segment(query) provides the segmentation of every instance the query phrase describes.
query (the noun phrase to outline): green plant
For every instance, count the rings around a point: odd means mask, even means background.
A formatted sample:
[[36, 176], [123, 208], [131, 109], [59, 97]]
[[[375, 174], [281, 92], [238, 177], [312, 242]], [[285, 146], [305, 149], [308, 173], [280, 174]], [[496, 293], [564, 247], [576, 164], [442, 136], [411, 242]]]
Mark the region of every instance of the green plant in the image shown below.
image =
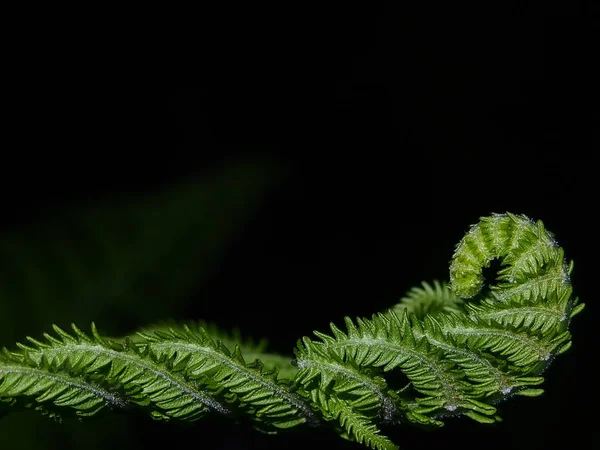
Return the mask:
[[[367, 318], [345, 319], [345, 331], [332, 324], [330, 334], [315, 332], [316, 338], [304, 337], [298, 341], [293, 360], [267, 352], [264, 343], [246, 342], [237, 335], [226, 334], [210, 323], [161, 324], [119, 339], [102, 336], [93, 324], [88, 334], [73, 325], [69, 333], [55, 325], [55, 335], [45, 334], [43, 341], [29, 337], [27, 344], [18, 343], [15, 349], [4, 349], [0, 357], [0, 416], [20, 408], [32, 408], [55, 419], [71, 415], [86, 417], [113, 410], [144, 410], [155, 419], [193, 421], [210, 414], [251, 420], [256, 428], [270, 433], [290, 427], [332, 425], [341, 436], [375, 449], [397, 448], [379, 428], [401, 422], [428, 428], [442, 427], [444, 418], [461, 415], [488, 424], [500, 419], [494, 405], [514, 395], [540, 396], [543, 370], [571, 345], [570, 320], [585, 306], [573, 295], [570, 277], [573, 266], [541, 221], [534, 222], [525, 216], [508, 213], [485, 216], [460, 241], [451, 260], [449, 283], [435, 281], [412, 289], [395, 307]], [[495, 259], [501, 260], [495, 283], [484, 286], [483, 270]]]

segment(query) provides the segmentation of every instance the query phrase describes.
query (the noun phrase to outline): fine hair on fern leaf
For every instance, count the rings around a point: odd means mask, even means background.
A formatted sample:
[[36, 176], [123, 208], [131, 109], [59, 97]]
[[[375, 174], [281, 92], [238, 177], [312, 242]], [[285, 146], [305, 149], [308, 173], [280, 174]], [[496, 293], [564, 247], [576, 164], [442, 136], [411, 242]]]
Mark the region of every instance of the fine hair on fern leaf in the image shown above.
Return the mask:
[[[535, 396], [542, 394], [543, 373], [557, 356], [571, 348], [570, 322], [585, 306], [573, 294], [571, 279], [573, 264], [541, 221], [535, 222], [523, 215], [504, 213], [480, 218], [457, 244], [450, 263], [449, 281], [424, 282], [406, 292], [396, 305], [367, 317], [343, 317], [343, 325], [331, 323], [329, 331], [299, 338], [291, 358], [267, 351], [267, 341], [254, 342], [243, 339], [240, 332], [226, 333], [210, 322], [164, 323], [143, 327], [140, 332], [120, 338], [102, 337], [93, 323], [89, 335], [73, 325], [70, 333], [54, 325], [54, 332], [4, 350], [0, 355], [0, 416], [21, 408], [31, 408], [55, 418], [71, 415], [86, 417], [109, 411], [139, 409], [155, 419], [192, 422], [212, 414], [227, 420], [248, 418], [256, 428], [271, 433], [294, 427], [328, 426], [340, 436], [373, 449], [387, 450], [398, 448], [382, 431], [383, 427], [407, 424], [429, 429], [443, 426], [448, 418], [463, 416], [484, 424], [500, 420], [497, 405], [514, 395]], [[494, 260], [498, 265], [496, 279], [483, 279]]]

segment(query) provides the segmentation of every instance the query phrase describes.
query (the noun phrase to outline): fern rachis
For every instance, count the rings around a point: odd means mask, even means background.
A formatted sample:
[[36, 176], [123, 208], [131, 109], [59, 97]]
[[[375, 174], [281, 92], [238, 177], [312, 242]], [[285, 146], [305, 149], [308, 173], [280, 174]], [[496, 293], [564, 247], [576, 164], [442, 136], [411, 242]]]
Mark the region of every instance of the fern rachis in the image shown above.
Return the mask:
[[[34, 408], [56, 417], [71, 412], [79, 416], [90, 416], [102, 411], [136, 408], [146, 411], [155, 419], [195, 421], [209, 414], [251, 418], [256, 427], [270, 432], [283, 428], [330, 423], [340, 435], [375, 449], [397, 448], [380, 430], [382, 424], [409, 423], [430, 428], [442, 426], [444, 418], [462, 415], [487, 424], [498, 419], [495, 405], [513, 395], [534, 396], [541, 394], [542, 372], [571, 345], [570, 320], [584, 307], [573, 294], [570, 278], [573, 265], [565, 260], [563, 251], [540, 221], [534, 222], [524, 216], [507, 213], [484, 217], [470, 229], [457, 246], [450, 265], [450, 282], [427, 284], [411, 290], [391, 309], [355, 319], [344, 318], [345, 330], [331, 323], [331, 334], [315, 332], [315, 338], [299, 338], [292, 360], [266, 352], [266, 347], [236, 340], [209, 324], [157, 326], [118, 340], [102, 337], [93, 325], [90, 337], [75, 326], [70, 334], [55, 326], [56, 337], [46, 333], [44, 341], [28, 338], [30, 343], [0, 354], [0, 413], [19, 407]], [[497, 258], [501, 265], [496, 283], [485, 287], [482, 270]], [[390, 375], [400, 370], [408, 383], [399, 387], [390, 382]]]

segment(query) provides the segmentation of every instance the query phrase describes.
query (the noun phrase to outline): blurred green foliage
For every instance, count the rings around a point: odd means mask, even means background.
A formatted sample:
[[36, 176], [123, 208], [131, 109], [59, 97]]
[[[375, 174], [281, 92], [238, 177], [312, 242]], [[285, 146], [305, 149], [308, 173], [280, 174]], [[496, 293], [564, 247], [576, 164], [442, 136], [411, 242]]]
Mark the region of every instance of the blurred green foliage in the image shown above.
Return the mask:
[[[215, 272], [227, 249], [259, 206], [267, 190], [281, 175], [273, 165], [253, 162], [231, 162], [223, 167], [139, 194], [115, 196], [80, 207], [62, 210], [15, 230], [4, 230], [0, 235], [0, 346], [11, 348], [27, 336], [40, 337], [54, 323], [66, 329], [72, 321], [85, 328], [93, 321], [104, 334], [117, 336], [154, 322], [183, 316], [186, 304], [192, 300], [192, 294]], [[13, 450], [86, 449], [112, 449], [117, 441], [120, 448], [133, 448], [137, 439], [128, 432], [128, 417], [124, 415], [107, 416], [80, 423], [76, 421], [58, 424], [33, 412], [8, 413], [0, 419], [0, 448]]]

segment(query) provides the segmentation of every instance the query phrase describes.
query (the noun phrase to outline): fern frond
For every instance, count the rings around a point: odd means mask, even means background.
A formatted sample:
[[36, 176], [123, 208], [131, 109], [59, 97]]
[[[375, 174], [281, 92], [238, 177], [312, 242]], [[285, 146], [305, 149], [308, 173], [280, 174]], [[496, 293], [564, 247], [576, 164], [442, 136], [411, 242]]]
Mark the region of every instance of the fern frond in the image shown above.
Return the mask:
[[317, 417], [310, 407], [298, 396], [291, 391], [284, 381], [279, 379], [276, 370], [266, 372], [258, 359], [253, 365], [246, 364], [238, 345], [232, 352], [220, 341], [216, 341], [202, 328], [194, 330], [186, 326], [183, 332], [172, 329], [167, 332], [157, 331], [151, 334], [140, 334], [146, 343], [138, 344], [160, 360], [171, 360], [174, 368], [187, 379], [199, 381], [209, 391], [221, 396], [253, 416], [255, 420], [277, 428], [285, 428], [308, 422], [314, 423], [318, 421]]
[[525, 304], [513, 299], [501, 302], [496, 298], [483, 299], [480, 303], [467, 303], [466, 308], [471, 318], [481, 321], [493, 321], [505, 326], [510, 326], [521, 329], [527, 329], [531, 332], [539, 332], [546, 334], [557, 329], [566, 329], [569, 321], [569, 301], [571, 300], [572, 288], [549, 292], [544, 303]]
[[[410, 320], [411, 314], [405, 311], [400, 318], [394, 313], [387, 315], [377, 313], [370, 319], [357, 319], [356, 324], [349, 318], [345, 319], [347, 332], [345, 333], [332, 324], [333, 337], [316, 331], [316, 334], [322, 340], [316, 344], [306, 337], [296, 351], [299, 366], [314, 364], [316, 352], [307, 350], [318, 346], [332, 359], [336, 358], [350, 365], [375, 370], [382, 376], [394, 369], [400, 369], [410, 382], [412, 389], [417, 393], [409, 407], [414, 414], [432, 414], [445, 415], [449, 412], [482, 409], [477, 399], [480, 395], [473, 395], [473, 389], [464, 379], [464, 374], [453, 359], [447, 357], [441, 346], [433, 346], [424, 335], [416, 337]], [[487, 406], [481, 411], [491, 415], [495, 413], [495, 408]], [[428, 329], [435, 336], [443, 337], [439, 329]]]
[[413, 328], [413, 334], [420, 338], [426, 338], [430, 345], [439, 349], [451, 360], [456, 363], [465, 378], [469, 382], [472, 394], [477, 398], [494, 400], [499, 394], [507, 395], [530, 385], [537, 385], [544, 381], [542, 377], [523, 376], [524, 371], [508, 372], [507, 367], [507, 362], [502, 359], [496, 358], [490, 353], [474, 351], [473, 347], [460, 342], [444, 329], [439, 322], [426, 317], [424, 321], [413, 320], [411, 324]]
[[[26, 354], [19, 357], [4, 350], [0, 360], [0, 401], [36, 409], [56, 418], [60, 418], [66, 407], [70, 407], [77, 416], [90, 416], [106, 409], [114, 410], [121, 409], [126, 409], [130, 406], [128, 400], [115, 390], [104, 388], [91, 377], [87, 379], [81, 375], [87, 370], [85, 364], [71, 365], [67, 359], [59, 363], [52, 363], [43, 357], [37, 362], [31, 359]], [[23, 364], [23, 360], [27, 360], [27, 364]]]
[[378, 418], [385, 422], [392, 422], [399, 416], [395, 401], [399, 401], [396, 394], [388, 387], [384, 378], [376, 375], [375, 371], [362, 369], [352, 361], [346, 362], [343, 358], [330, 354], [322, 344], [305, 338], [298, 346], [296, 354], [298, 358], [295, 363], [298, 367], [299, 371], [294, 381], [302, 386], [304, 391], [311, 392], [318, 390], [334, 394], [343, 399], [351, 406], [372, 418]]
[[[19, 364], [22, 371], [41, 368], [47, 364], [61, 373], [76, 370], [81, 380], [92, 382], [97, 386], [119, 394], [133, 404], [148, 409], [154, 418], [161, 419], [175, 418], [181, 420], [193, 420], [212, 412], [229, 415], [231, 408], [213, 397], [198, 383], [181, 377], [176, 371], [172, 361], [159, 358], [146, 348], [142, 348], [130, 342], [120, 344], [101, 337], [92, 324], [92, 337], [87, 335], [73, 324], [73, 336], [54, 325], [55, 336], [46, 333], [44, 342], [29, 337], [30, 345], [18, 344], [20, 351], [8, 353], [12, 359], [12, 365]], [[6, 397], [14, 394], [6, 385], [0, 391], [0, 397]], [[74, 398], [72, 402], [67, 402], [63, 406], [77, 408], [78, 402]]]
[[[240, 332], [224, 333], [215, 326], [203, 322], [154, 326], [120, 340], [101, 337], [93, 324], [90, 337], [73, 325], [71, 334], [55, 326], [55, 335], [45, 334], [43, 340], [28, 338], [29, 344], [17, 344], [17, 349], [0, 354], [0, 415], [19, 406], [33, 408], [52, 416], [67, 410], [82, 417], [113, 409], [141, 408], [157, 419], [195, 420], [208, 414], [251, 418], [257, 428], [270, 432], [303, 424], [332, 426], [341, 436], [377, 450], [398, 448], [381, 432], [381, 425], [407, 423], [428, 428], [442, 427], [447, 417], [465, 416], [484, 424], [500, 420], [495, 405], [513, 395], [534, 396], [542, 394], [542, 373], [556, 357], [571, 348], [570, 320], [585, 307], [573, 293], [570, 278], [573, 265], [541, 222], [534, 222], [525, 216], [506, 213], [484, 217], [460, 240], [450, 263], [450, 283], [435, 281], [410, 290], [395, 307], [368, 317], [344, 318], [344, 329], [330, 323], [330, 333], [315, 331], [314, 338], [303, 336], [294, 349], [293, 367], [284, 356], [266, 353], [266, 341], [254, 342], [242, 339]], [[501, 261], [496, 279], [484, 284], [483, 271], [495, 258]], [[406, 379], [404, 387], [395, 386], [394, 378], [400, 372]]]

